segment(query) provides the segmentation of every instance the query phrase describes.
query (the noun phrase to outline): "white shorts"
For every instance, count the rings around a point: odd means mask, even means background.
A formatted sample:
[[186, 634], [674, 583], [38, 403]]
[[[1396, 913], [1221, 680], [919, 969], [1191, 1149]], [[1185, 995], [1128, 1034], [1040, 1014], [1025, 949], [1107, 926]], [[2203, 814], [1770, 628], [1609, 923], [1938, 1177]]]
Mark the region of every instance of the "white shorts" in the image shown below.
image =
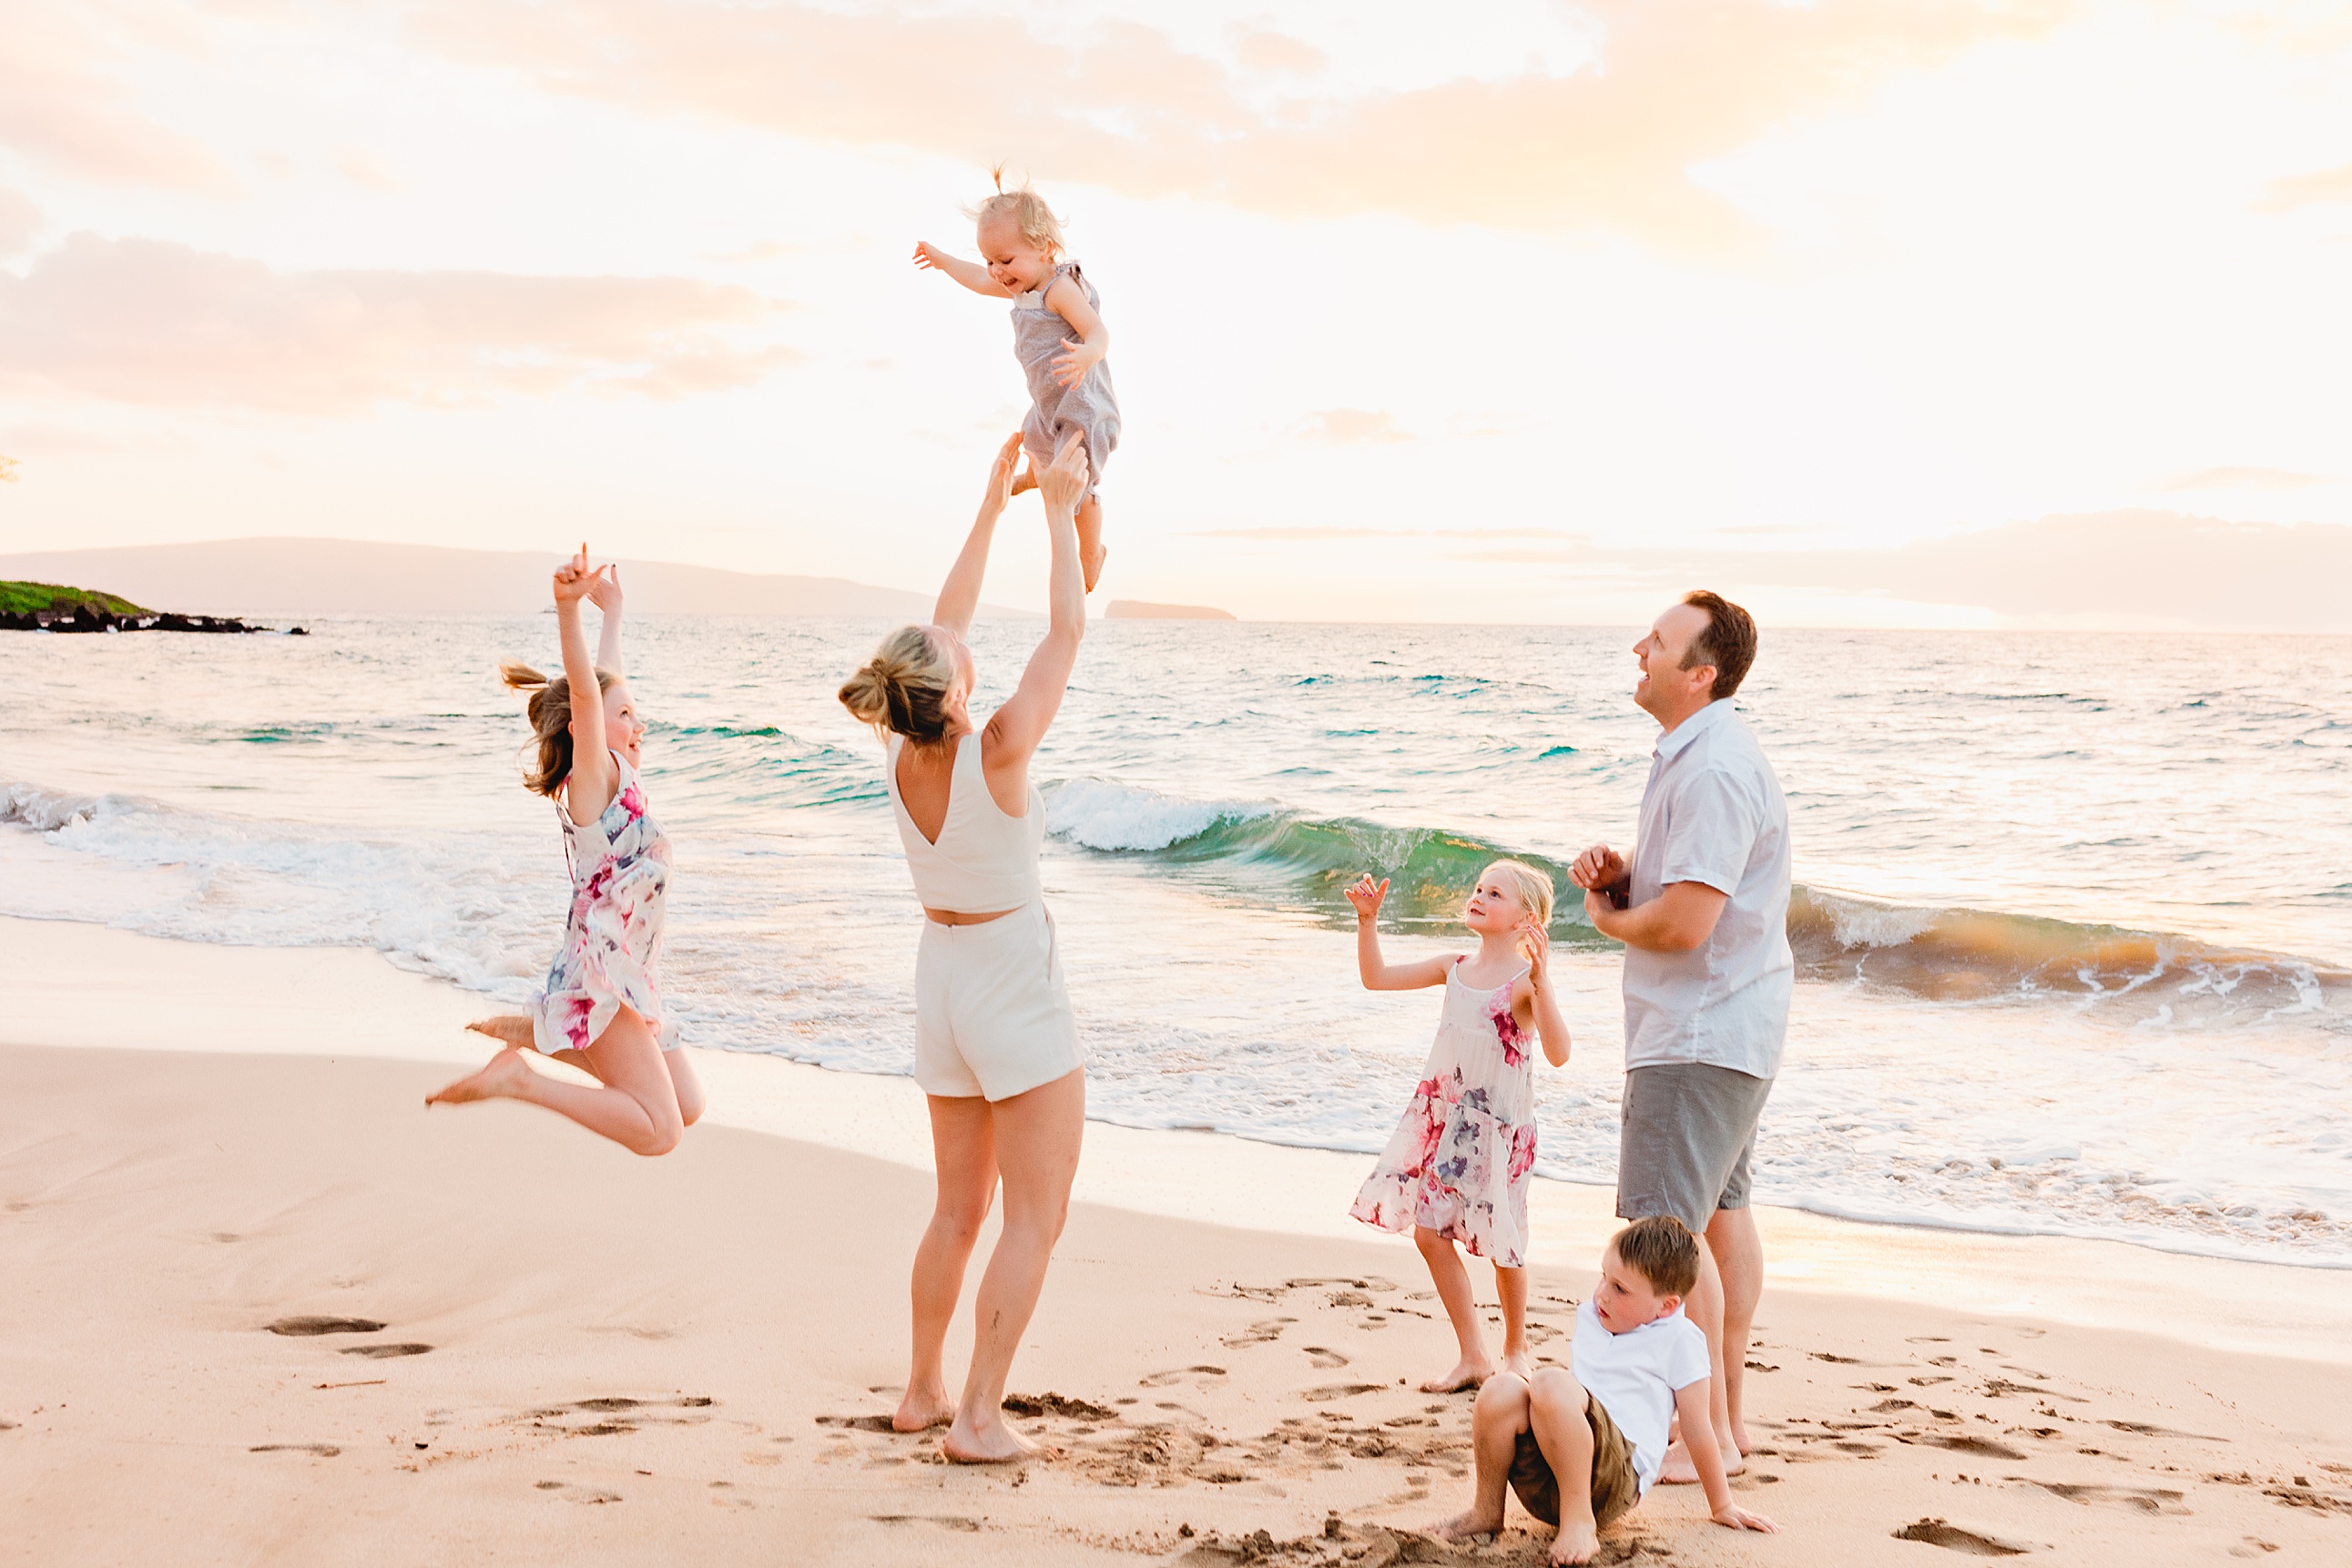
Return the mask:
[[928, 1095], [1003, 1100], [1054, 1081], [1082, 1066], [1075, 1018], [1066, 994], [1051, 917], [1041, 900], [985, 923], [949, 926], [926, 918], [917, 956], [915, 1079]]

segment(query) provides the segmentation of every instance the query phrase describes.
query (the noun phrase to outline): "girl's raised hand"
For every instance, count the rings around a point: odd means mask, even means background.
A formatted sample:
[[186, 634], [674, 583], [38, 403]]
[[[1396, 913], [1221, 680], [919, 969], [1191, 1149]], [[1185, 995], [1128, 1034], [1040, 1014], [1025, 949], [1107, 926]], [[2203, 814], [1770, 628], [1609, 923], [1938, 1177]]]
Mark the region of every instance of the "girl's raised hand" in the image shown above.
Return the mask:
[[1531, 986], [1540, 991], [1547, 983], [1549, 938], [1548, 931], [1531, 917], [1520, 929], [1521, 949], [1528, 963], [1528, 979]]
[[585, 596], [600, 609], [608, 615], [620, 613], [624, 606], [624, 594], [618, 580], [616, 563], [609, 563], [593, 573]]
[[601, 569], [592, 570], [588, 564], [587, 549], [583, 542], [575, 557], [558, 568], [553, 575], [552, 585], [553, 596], [558, 604], [575, 604], [589, 594], [601, 574]]
[[1367, 873], [1360, 877], [1359, 882], [1343, 889], [1344, 895], [1356, 910], [1360, 921], [1375, 919], [1391, 887], [1390, 879], [1383, 879], [1377, 882]]

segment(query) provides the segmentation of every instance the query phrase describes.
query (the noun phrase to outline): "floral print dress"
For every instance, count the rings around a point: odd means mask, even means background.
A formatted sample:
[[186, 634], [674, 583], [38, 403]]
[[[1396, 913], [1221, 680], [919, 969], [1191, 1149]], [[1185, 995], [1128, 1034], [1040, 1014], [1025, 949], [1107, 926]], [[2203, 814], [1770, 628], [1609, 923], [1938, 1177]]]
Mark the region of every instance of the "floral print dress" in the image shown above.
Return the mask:
[[667, 837], [650, 816], [635, 771], [615, 752], [619, 787], [603, 814], [589, 825], [574, 824], [568, 810], [557, 805], [574, 889], [562, 943], [551, 966], [542, 993], [530, 1003], [536, 1048], [549, 1055], [563, 1049], [584, 1049], [603, 1035], [625, 1005], [643, 1017], [666, 1051], [679, 1045], [676, 1026], [666, 1020], [654, 967], [661, 944], [671, 855]]
[[1496, 989], [1479, 990], [1462, 982], [1459, 957], [1448, 970], [1442, 1018], [1430, 1058], [1405, 1114], [1350, 1210], [1353, 1218], [1399, 1233], [1418, 1226], [1440, 1233], [1502, 1267], [1523, 1267], [1528, 1237], [1527, 1189], [1536, 1153], [1530, 1036], [1520, 1028], [1511, 1005], [1517, 974]]

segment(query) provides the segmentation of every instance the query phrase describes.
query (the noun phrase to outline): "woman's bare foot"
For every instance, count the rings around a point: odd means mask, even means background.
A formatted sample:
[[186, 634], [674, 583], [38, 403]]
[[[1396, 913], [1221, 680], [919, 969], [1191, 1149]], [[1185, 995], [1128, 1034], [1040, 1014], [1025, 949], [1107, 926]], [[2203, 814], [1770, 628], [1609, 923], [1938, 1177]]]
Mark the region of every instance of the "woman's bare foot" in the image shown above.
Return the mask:
[[427, 1098], [425, 1104], [445, 1103], [457, 1104], [495, 1098], [514, 1097], [533, 1074], [516, 1048], [509, 1046], [477, 1072], [442, 1088]]
[[[1657, 1479], [1660, 1484], [1696, 1484], [1700, 1479], [1686, 1447], [1678, 1440], [1671, 1445], [1664, 1458]], [[1723, 1462], [1726, 1477], [1739, 1475], [1745, 1468], [1745, 1458], [1735, 1451]], [[1718, 1442], [1719, 1451], [1727, 1446]]]
[[956, 1409], [942, 1388], [919, 1391], [910, 1386], [894, 1415], [891, 1423], [893, 1429], [902, 1433], [912, 1433], [951, 1424]]
[[961, 1464], [994, 1464], [1013, 1462], [1038, 1456], [1042, 1449], [999, 1418], [982, 1426], [971, 1425], [960, 1416], [954, 1420], [941, 1444], [942, 1452], [950, 1462]]
[[1597, 1529], [1592, 1520], [1564, 1521], [1559, 1528], [1547, 1560], [1552, 1564], [1578, 1564], [1591, 1562], [1598, 1552]]
[[1532, 1366], [1528, 1353], [1523, 1350], [1517, 1352], [1507, 1354], [1499, 1364], [1499, 1372], [1513, 1374], [1524, 1379], [1532, 1378]]
[[1503, 1513], [1499, 1510], [1491, 1515], [1482, 1513], [1475, 1507], [1447, 1521], [1429, 1526], [1426, 1532], [1444, 1542], [1460, 1542], [1499, 1531], [1504, 1522]]
[[1448, 1393], [1478, 1387], [1499, 1369], [1492, 1361], [1482, 1359], [1465, 1359], [1443, 1376], [1426, 1381], [1418, 1386], [1423, 1393]]
[[534, 1046], [536, 1037], [532, 1020], [526, 1015], [506, 1015], [476, 1020], [467, 1024], [465, 1028], [495, 1038], [510, 1047], [527, 1048]]

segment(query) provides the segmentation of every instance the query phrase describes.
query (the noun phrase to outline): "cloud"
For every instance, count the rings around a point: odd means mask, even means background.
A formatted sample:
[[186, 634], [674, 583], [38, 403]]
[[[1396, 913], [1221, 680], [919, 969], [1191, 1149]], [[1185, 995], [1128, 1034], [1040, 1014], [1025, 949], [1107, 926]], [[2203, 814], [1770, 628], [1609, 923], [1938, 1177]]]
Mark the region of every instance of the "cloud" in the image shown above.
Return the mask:
[[114, 441], [82, 431], [54, 426], [32, 424], [0, 427], [0, 448], [20, 456], [47, 457], [76, 456], [114, 449]]
[[39, 395], [67, 393], [150, 405], [240, 407], [320, 414], [349, 413], [378, 403], [457, 404], [509, 394], [542, 395], [579, 385], [665, 398], [751, 383], [797, 354], [745, 338], [779, 307], [750, 290], [677, 278], [547, 277], [467, 271], [276, 271], [260, 262], [148, 239], [110, 239], [82, 233], [40, 257], [24, 279], [0, 273], [0, 389]]
[[1341, 446], [1402, 444], [1416, 438], [1397, 426], [1392, 416], [1385, 412], [1349, 408], [1335, 408], [1308, 414], [1295, 429], [1298, 438], [1313, 445]]
[[[649, 7], [636, 0], [416, 0], [410, 29], [427, 47], [566, 92], [664, 115], [684, 112], [823, 141], [903, 146], [988, 165], [1005, 159], [1050, 184], [1089, 183], [1143, 198], [1188, 196], [1287, 217], [1373, 214], [1524, 231], [1607, 229], [1679, 249], [1724, 249], [1752, 238], [1746, 218], [1691, 178], [1693, 166], [1866, 97], [1899, 73], [1935, 67], [1988, 40], [2042, 33], [2067, 15], [2073, 0], [1591, 0], [1582, 8], [1600, 26], [1600, 63], [1563, 77], [1535, 70], [1498, 80], [1459, 80], [1417, 89], [1334, 96], [1308, 74], [1285, 93], [1136, 23], [1105, 23], [1076, 42], [1038, 37], [1013, 16], [734, 5], [702, 0]], [[1243, 61], [1276, 59], [1275, 45], [1244, 42]], [[1306, 53], [1291, 53], [1286, 69], [1307, 70]]]
[[2268, 183], [2254, 205], [2257, 212], [2285, 212], [2314, 205], [2352, 203], [2352, 163], [2341, 167], [2274, 179]]
[[1587, 536], [1571, 531], [1540, 528], [1460, 529], [1379, 529], [1340, 526], [1291, 525], [1194, 531], [1189, 536], [1271, 542], [1315, 542], [1347, 539], [1378, 539], [1400, 541], [1425, 539], [1465, 540], [1582, 540]]
[[112, 7], [74, 5], [20, 5], [10, 6], [5, 32], [0, 32], [0, 145], [71, 176], [104, 182], [188, 188], [222, 185], [226, 179], [219, 164], [199, 142], [157, 123], [136, 109], [127, 89], [102, 75], [96, 63], [114, 44], [100, 33], [110, 23], [120, 31], [126, 22]]
[[29, 249], [47, 221], [40, 211], [30, 200], [16, 191], [0, 188], [0, 258], [12, 257]]
[[2171, 492], [2207, 489], [2226, 489], [2278, 490], [2305, 488], [2333, 482], [2330, 476], [2258, 467], [2215, 467], [2176, 477], [2158, 487], [2162, 490]]

